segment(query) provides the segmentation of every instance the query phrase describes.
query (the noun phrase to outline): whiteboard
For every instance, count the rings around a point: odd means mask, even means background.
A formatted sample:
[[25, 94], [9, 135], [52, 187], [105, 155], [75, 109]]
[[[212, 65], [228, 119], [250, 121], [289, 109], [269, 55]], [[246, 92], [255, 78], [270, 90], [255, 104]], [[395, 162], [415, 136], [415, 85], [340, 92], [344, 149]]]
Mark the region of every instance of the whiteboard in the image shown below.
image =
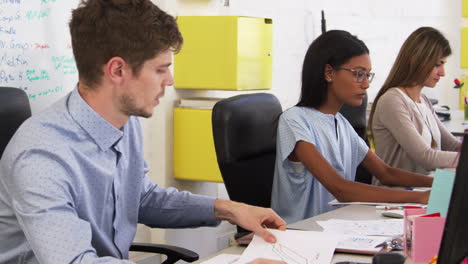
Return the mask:
[[71, 42], [68, 26], [71, 16], [71, 11], [78, 6], [78, 0], [0, 0], [0, 86], [15, 87], [26, 92], [30, 101], [33, 114], [48, 106], [62, 97], [74, 88], [78, 79], [78, 75], [72, 51]]

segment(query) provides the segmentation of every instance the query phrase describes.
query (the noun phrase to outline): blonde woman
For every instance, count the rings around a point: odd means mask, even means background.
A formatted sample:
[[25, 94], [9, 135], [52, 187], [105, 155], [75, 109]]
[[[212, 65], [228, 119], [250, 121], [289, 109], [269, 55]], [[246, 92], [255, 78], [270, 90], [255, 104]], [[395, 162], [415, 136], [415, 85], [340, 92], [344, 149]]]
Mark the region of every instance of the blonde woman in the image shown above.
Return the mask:
[[[374, 143], [376, 154], [390, 166], [417, 173], [428, 175], [437, 168], [455, 167], [457, 162], [457, 151], [461, 144], [444, 126], [438, 118], [428, 99], [422, 92], [424, 87], [434, 88], [441, 77], [445, 76], [445, 65], [447, 58], [451, 53], [451, 49], [448, 40], [436, 29], [429, 27], [421, 27], [412, 33], [403, 44], [388, 77], [374, 100], [369, 120], [368, 131]], [[375, 178], [374, 184], [381, 184]]]

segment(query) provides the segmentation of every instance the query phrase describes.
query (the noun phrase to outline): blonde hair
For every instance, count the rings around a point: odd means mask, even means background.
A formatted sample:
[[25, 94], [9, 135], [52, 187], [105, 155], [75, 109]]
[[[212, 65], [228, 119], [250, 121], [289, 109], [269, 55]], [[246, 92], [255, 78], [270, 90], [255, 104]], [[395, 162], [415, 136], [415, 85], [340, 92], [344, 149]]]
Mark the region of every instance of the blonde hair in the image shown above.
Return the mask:
[[377, 95], [372, 106], [369, 118], [367, 130], [367, 134], [369, 141], [373, 141], [372, 134], [372, 126], [373, 118], [378, 101], [382, 95], [386, 93], [390, 88], [397, 87], [401, 87], [405, 88], [422, 85], [441, 58], [445, 58], [451, 54], [451, 49], [448, 41], [441, 32], [431, 27], [420, 27], [407, 38], [402, 46], [396, 59], [386, 80]]

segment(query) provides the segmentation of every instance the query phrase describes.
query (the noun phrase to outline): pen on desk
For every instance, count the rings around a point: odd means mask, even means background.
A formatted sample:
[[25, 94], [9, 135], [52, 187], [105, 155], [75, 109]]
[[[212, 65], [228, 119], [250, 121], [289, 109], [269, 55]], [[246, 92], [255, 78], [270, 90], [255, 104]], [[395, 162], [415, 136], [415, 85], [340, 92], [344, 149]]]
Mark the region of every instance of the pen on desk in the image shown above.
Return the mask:
[[381, 206], [377, 205], [376, 208], [378, 210], [403, 210], [404, 208], [404, 206]]

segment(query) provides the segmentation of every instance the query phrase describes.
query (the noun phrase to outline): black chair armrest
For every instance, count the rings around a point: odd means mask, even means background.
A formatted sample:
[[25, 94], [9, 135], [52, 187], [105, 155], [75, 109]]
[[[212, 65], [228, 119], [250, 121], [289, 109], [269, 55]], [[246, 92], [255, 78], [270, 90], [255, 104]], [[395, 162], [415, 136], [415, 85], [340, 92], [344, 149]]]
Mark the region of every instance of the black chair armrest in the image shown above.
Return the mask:
[[162, 254], [167, 255], [167, 259], [161, 264], [171, 264], [181, 260], [188, 262], [193, 262], [199, 259], [199, 255], [193, 251], [183, 248], [175, 246], [161, 244], [141, 243], [133, 243], [130, 248], [130, 251], [144, 252], [148, 252]]

